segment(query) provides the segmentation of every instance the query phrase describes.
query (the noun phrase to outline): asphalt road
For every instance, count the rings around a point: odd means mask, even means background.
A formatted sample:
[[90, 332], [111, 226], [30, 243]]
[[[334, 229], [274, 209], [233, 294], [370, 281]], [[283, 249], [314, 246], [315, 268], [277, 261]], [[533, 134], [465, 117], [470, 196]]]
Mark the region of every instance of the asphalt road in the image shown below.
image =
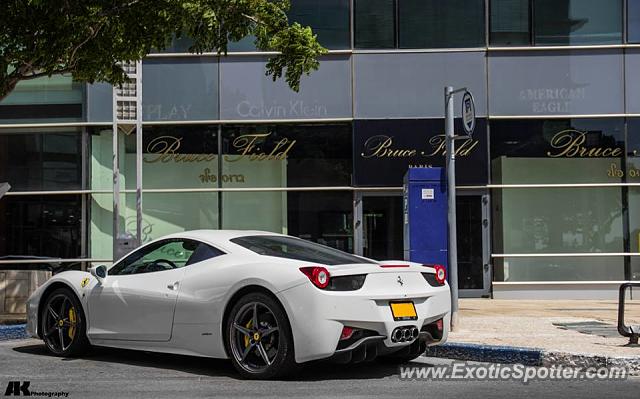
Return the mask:
[[[10, 381], [30, 381], [30, 391], [67, 391], [70, 398], [118, 398], [263, 397], [368, 397], [427, 397], [431, 398], [450, 397], [462, 398], [525, 397], [600, 398], [637, 398], [640, 391], [640, 378], [631, 378], [625, 381], [536, 381], [525, 384], [519, 381], [458, 381], [400, 380], [397, 367], [374, 363], [345, 366], [323, 363], [316, 363], [304, 367], [294, 379], [283, 381], [244, 381], [239, 379], [228, 361], [102, 348], [95, 348], [92, 353], [81, 359], [67, 359], [49, 356], [40, 341], [29, 339], [0, 342], [0, 396]], [[452, 364], [450, 360], [421, 358], [411, 365]]]

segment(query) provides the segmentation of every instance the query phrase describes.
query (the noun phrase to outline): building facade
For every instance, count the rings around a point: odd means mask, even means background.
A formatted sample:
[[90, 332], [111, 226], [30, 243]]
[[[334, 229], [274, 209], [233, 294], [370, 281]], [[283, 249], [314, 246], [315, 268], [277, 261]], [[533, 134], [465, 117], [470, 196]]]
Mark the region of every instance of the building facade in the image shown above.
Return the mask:
[[[409, 166], [444, 166], [444, 86], [466, 87], [474, 93], [478, 120], [473, 138], [457, 142], [458, 231], [460, 286], [464, 295], [503, 298], [614, 298], [620, 281], [640, 279], [640, 0], [292, 0], [291, 19], [313, 27], [321, 43], [330, 50], [317, 72], [303, 78], [299, 94], [263, 74], [269, 54], [254, 51], [250, 38], [233, 44], [227, 56], [187, 53], [188, 40], [175, 41], [171, 49], [150, 55], [142, 61], [142, 132], [119, 133], [120, 192], [113, 193], [113, 89], [107, 84], [84, 85], [64, 76], [25, 82], [0, 104], [0, 180], [9, 182], [13, 189], [0, 200], [0, 267], [26, 269], [32, 256], [60, 258], [60, 264], [76, 267], [113, 261], [113, 217], [126, 231], [136, 232], [136, 134], [142, 134], [142, 242], [170, 233], [192, 229], [258, 229], [286, 233], [377, 259], [402, 259], [402, 177]], [[113, 195], [118, 195], [122, 204], [116, 216], [113, 211]]]

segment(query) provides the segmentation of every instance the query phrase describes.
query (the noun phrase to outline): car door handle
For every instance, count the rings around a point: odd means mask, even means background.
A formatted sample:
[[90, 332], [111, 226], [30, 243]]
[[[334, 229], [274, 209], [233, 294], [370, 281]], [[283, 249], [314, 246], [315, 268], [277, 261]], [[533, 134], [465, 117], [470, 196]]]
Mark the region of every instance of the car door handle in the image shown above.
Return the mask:
[[177, 290], [179, 286], [179, 282], [175, 282], [172, 284], [167, 285], [167, 288], [171, 290]]

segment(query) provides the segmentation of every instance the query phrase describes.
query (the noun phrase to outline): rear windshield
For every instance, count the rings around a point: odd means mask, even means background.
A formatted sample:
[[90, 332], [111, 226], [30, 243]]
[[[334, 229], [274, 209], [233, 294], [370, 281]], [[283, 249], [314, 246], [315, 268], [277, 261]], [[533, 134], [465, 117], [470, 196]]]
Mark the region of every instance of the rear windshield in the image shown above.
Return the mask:
[[279, 236], [247, 236], [232, 239], [229, 241], [246, 248], [258, 254], [315, 263], [321, 265], [338, 265], [358, 263], [376, 263], [326, 246], [296, 238]]

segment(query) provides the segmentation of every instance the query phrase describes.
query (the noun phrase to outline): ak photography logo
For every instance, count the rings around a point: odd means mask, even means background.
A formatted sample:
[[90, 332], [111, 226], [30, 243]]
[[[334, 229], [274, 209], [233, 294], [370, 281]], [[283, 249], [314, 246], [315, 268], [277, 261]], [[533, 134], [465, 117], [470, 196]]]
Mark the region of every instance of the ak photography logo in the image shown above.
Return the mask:
[[31, 381], [10, 381], [7, 385], [5, 393], [5, 396], [23, 396], [46, 397], [63, 397], [65, 398], [69, 396], [69, 392], [63, 391], [35, 391], [30, 388]]

